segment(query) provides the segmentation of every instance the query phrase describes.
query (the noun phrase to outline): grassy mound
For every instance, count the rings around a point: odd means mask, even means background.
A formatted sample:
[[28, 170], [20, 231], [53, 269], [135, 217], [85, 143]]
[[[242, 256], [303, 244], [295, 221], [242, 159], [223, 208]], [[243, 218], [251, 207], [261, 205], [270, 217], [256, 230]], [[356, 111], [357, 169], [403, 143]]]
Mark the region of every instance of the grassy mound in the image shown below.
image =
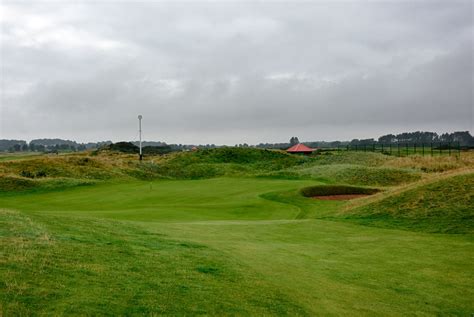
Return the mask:
[[384, 155], [380, 153], [368, 152], [341, 151], [339, 152], [323, 152], [321, 155], [317, 156], [317, 160], [315, 160], [315, 164], [319, 165], [342, 164], [349, 164], [367, 166], [380, 166], [386, 164], [386, 163], [395, 159], [395, 157]]
[[117, 160], [84, 156], [58, 156], [56, 157], [44, 157], [27, 160], [3, 162], [0, 165], [0, 174], [11, 174], [28, 178], [61, 177], [84, 179], [108, 179], [120, 177], [120, 168], [116, 165], [121, 163]]
[[288, 154], [282, 151], [250, 148], [245, 148], [223, 147], [225, 148], [208, 149], [202, 150], [192, 153], [196, 159], [203, 162], [216, 163], [232, 163], [245, 164], [280, 161], [283, 164], [293, 165], [296, 162], [304, 161], [305, 157], [300, 157]]
[[369, 167], [357, 165], [340, 164], [326, 165], [312, 165], [305, 164], [304, 166], [286, 169], [284, 170], [271, 172], [266, 174], [262, 174], [262, 177], [284, 178], [291, 179], [299, 179], [297, 178], [310, 179], [333, 183], [342, 183], [354, 185], [379, 186], [392, 186], [419, 180], [421, 176], [420, 172], [408, 169], [403, 169], [384, 167]]
[[438, 233], [474, 233], [474, 173], [452, 177], [406, 191], [399, 195], [389, 197], [380, 201], [356, 208], [345, 214], [343, 218], [360, 223], [375, 226], [395, 228], [402, 228], [411, 230]]
[[121, 180], [130, 178], [125, 171], [132, 168], [120, 160], [114, 160], [113, 157], [92, 157], [84, 155], [66, 155], [64, 156], [42, 156], [29, 159], [0, 162], [0, 193], [4, 194], [34, 190], [36, 191], [55, 190], [63, 188], [70, 188], [76, 186], [93, 184], [97, 181], [112, 180]]
[[[45, 156], [24, 160], [0, 162], [0, 177], [14, 177], [23, 179], [26, 187], [27, 179], [62, 178], [96, 180], [121, 180], [133, 178], [144, 180], [161, 179], [192, 179], [211, 178], [223, 176], [252, 176], [262, 171], [278, 170], [301, 164], [308, 161], [308, 158], [289, 155], [285, 152], [246, 148], [220, 148], [216, 149], [201, 150], [196, 152], [183, 152], [175, 153], [164, 156], [148, 156], [145, 161], [139, 163], [136, 157], [131, 154], [121, 154], [109, 151], [102, 151], [92, 157], [85, 154], [81, 154], [58, 156]], [[127, 152], [128, 144], [116, 143], [108, 148], [118, 150], [113, 146], [121, 146], [121, 150]], [[4, 189], [15, 188], [5, 184]], [[5, 178], [4, 183], [12, 181]]]
[[232, 148], [221, 148], [200, 150], [195, 152], [187, 152], [175, 153], [170, 155], [156, 163], [148, 162], [148, 163], [136, 165], [137, 170], [131, 171], [131, 175], [140, 179], [166, 178], [175, 179], [192, 179], [209, 178], [223, 176], [253, 176], [263, 171], [269, 171], [282, 169], [303, 164], [311, 160], [311, 158], [290, 155], [284, 152], [249, 148]]
[[30, 189], [36, 187], [36, 183], [32, 180], [24, 178], [19, 177], [7, 176], [3, 176], [5, 177], [0, 177], [0, 192], [18, 191], [22, 191]]
[[91, 185], [95, 183], [94, 181], [77, 179], [65, 178], [54, 178], [34, 179], [30, 179], [21, 177], [7, 176], [0, 176], [0, 196], [14, 194], [16, 193], [37, 191], [42, 192], [70, 188], [74, 187], [79, 186]]
[[302, 188], [300, 191], [301, 194], [306, 197], [322, 196], [337, 195], [344, 195], [359, 194], [370, 195], [379, 192], [379, 190], [375, 188], [360, 187], [343, 185], [318, 185]]

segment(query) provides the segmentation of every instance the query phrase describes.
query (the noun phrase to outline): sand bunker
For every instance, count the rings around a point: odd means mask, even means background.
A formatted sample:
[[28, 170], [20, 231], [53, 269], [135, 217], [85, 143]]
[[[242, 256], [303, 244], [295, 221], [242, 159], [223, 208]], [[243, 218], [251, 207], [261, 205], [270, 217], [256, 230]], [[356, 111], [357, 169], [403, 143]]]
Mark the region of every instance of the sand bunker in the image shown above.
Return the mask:
[[348, 200], [365, 197], [370, 196], [366, 194], [344, 194], [342, 195], [331, 195], [319, 196], [315, 196], [311, 197], [311, 198], [319, 200]]
[[321, 200], [348, 200], [360, 198], [368, 196], [379, 192], [379, 189], [375, 188], [361, 187], [345, 185], [337, 185], [333, 184], [331, 185], [319, 185], [307, 187], [300, 189], [300, 193], [304, 196], [309, 198]]

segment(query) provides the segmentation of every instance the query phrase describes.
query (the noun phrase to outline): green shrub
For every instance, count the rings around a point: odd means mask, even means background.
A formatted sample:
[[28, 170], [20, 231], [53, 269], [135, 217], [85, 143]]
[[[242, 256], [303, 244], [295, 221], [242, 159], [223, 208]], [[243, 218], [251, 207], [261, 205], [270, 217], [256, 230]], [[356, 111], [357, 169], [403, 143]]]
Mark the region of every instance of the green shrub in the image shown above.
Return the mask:
[[147, 146], [143, 147], [142, 151], [144, 155], [161, 155], [173, 152], [173, 149], [168, 145], [164, 145], [162, 146]]
[[28, 170], [23, 170], [20, 172], [20, 176], [27, 178], [34, 178], [35, 174], [34, 176], [34, 173], [33, 173]]
[[139, 147], [130, 142], [118, 142], [116, 143], [112, 143], [104, 148], [112, 151], [116, 151], [124, 153], [135, 153], [133, 154], [139, 153]]

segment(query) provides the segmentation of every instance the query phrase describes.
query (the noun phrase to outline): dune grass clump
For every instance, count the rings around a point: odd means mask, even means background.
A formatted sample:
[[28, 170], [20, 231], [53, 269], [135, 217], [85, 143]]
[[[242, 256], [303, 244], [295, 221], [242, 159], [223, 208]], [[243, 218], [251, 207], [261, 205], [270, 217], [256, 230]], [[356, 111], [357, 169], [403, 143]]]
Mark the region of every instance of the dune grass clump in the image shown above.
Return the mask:
[[30, 189], [35, 187], [36, 183], [32, 180], [25, 178], [21, 177], [7, 176], [1, 176], [0, 179], [0, 191], [4, 192], [15, 191], [22, 191]]
[[421, 173], [415, 170], [386, 167], [370, 167], [358, 165], [344, 164], [320, 165], [307, 164], [290, 168], [261, 174], [262, 177], [289, 179], [310, 179], [332, 183], [341, 183], [353, 185], [372, 186], [392, 186], [412, 182], [421, 179]]
[[474, 152], [467, 151], [460, 154], [454, 153], [450, 156], [445, 155], [439, 156], [427, 156], [413, 155], [394, 159], [386, 162], [385, 166], [396, 168], [407, 168], [416, 169], [427, 173], [436, 172], [443, 172], [456, 169], [470, 167], [474, 166]]
[[460, 175], [441, 180], [425, 185], [419, 186], [396, 195], [390, 196], [382, 200], [349, 210], [342, 214], [341, 218], [372, 226], [394, 228], [401, 228], [416, 231], [421, 231], [433, 233], [474, 233], [474, 173], [464, 175]]
[[370, 195], [379, 192], [379, 189], [366, 187], [362, 187], [342, 185], [318, 185], [302, 188], [300, 191], [301, 194], [306, 197], [324, 196], [337, 195]]
[[27, 160], [19, 160], [0, 162], [0, 175], [8, 175], [28, 178], [32, 179], [41, 178], [68, 178], [83, 179], [106, 180], [122, 178], [127, 177], [123, 170], [130, 168], [124, 163], [125, 159], [121, 157], [114, 158], [109, 156], [103, 157], [93, 157], [81, 154], [76, 155], [50, 156], [37, 157]]
[[324, 152], [317, 156], [314, 163], [316, 165], [348, 164], [360, 165], [365, 166], [380, 166], [394, 159], [394, 157], [388, 156], [380, 153], [368, 152], [340, 151], [336, 151], [334, 152]]
[[30, 179], [22, 177], [8, 176], [0, 176], [0, 195], [8, 195], [17, 193], [37, 191], [42, 191], [40, 192], [55, 190], [59, 190], [78, 186], [91, 185], [95, 183], [95, 181], [66, 178], [52, 178], [34, 179]]

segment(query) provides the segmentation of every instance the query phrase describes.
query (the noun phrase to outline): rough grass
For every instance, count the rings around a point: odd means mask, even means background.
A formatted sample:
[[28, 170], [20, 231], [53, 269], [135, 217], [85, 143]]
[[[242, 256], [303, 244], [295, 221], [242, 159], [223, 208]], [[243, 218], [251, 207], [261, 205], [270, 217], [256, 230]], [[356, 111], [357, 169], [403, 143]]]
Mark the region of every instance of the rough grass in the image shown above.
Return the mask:
[[121, 180], [133, 178], [144, 180], [163, 179], [201, 179], [219, 177], [255, 177], [290, 179], [310, 179], [324, 182], [374, 186], [392, 186], [412, 182], [421, 178], [424, 173], [438, 172], [474, 166], [474, 156], [470, 153], [463, 153], [460, 158], [444, 156], [440, 157], [427, 157], [413, 156], [398, 158], [371, 152], [327, 152], [313, 157], [290, 155], [281, 151], [265, 150], [249, 148], [220, 148], [189, 152], [182, 152], [159, 156], [146, 156], [144, 162], [138, 162], [136, 155], [129, 155], [110, 152], [101, 152], [95, 155], [85, 153], [56, 156], [44, 156], [27, 159], [0, 162], [0, 175], [37, 179], [44, 178], [67, 178], [97, 180]]
[[175, 153], [163, 156], [148, 156], [144, 162], [138, 162], [135, 155], [127, 155], [111, 152], [101, 152], [95, 155], [75, 154], [60, 156], [44, 156], [27, 160], [0, 162], [0, 176], [12, 176], [33, 179], [58, 177], [63, 178], [102, 180], [111, 180], [136, 178], [141, 180], [164, 179], [196, 179], [226, 176], [251, 176], [262, 171], [277, 170], [302, 164], [311, 160], [311, 158], [290, 155], [281, 151], [275, 151], [245, 148], [220, 148], [191, 152]]
[[0, 174], [21, 176], [27, 178], [62, 177], [89, 179], [107, 179], [118, 178], [122, 176], [121, 170], [127, 167], [119, 165], [123, 164], [120, 159], [115, 161], [109, 158], [96, 158], [87, 156], [83, 156], [70, 155], [72, 156], [41, 157], [28, 160], [19, 160], [3, 162], [0, 165]]
[[474, 152], [472, 151], [461, 152], [461, 155], [455, 155], [449, 156], [445, 155], [441, 156], [427, 156], [413, 155], [389, 160], [383, 165], [396, 168], [405, 168], [416, 169], [425, 172], [443, 172], [456, 169], [474, 167]]
[[411, 230], [438, 233], [474, 233], [474, 173], [438, 180], [433, 183], [416, 187], [373, 203], [351, 209], [345, 212], [341, 217], [361, 224], [394, 228], [403, 228]]
[[365, 152], [343, 151], [336, 151], [332, 152], [323, 152], [321, 155], [317, 156], [317, 159], [314, 164], [321, 165], [344, 164], [352, 164], [356, 165], [369, 166], [373, 167], [382, 165], [389, 161], [396, 159], [395, 157], [372, 152]]
[[382, 167], [369, 167], [357, 165], [339, 164], [328, 164], [326, 165], [318, 165], [297, 167], [279, 171], [272, 172], [261, 175], [263, 177], [296, 179], [300, 178], [307, 179], [311, 179], [333, 183], [341, 183], [357, 185], [388, 186], [398, 185], [415, 181], [421, 178], [421, 173], [413, 170], [405, 169]]
[[0, 196], [6, 196], [4, 195], [14, 196], [21, 193], [46, 192], [71, 188], [78, 186], [83, 186], [95, 184], [94, 181], [89, 180], [66, 178], [47, 178], [31, 180], [33, 179], [18, 177], [4, 176], [0, 178]]
[[0, 153], [0, 162], [4, 161], [21, 160], [26, 159], [30, 159], [35, 156], [41, 156], [45, 154], [38, 152], [18, 152], [16, 153]]

